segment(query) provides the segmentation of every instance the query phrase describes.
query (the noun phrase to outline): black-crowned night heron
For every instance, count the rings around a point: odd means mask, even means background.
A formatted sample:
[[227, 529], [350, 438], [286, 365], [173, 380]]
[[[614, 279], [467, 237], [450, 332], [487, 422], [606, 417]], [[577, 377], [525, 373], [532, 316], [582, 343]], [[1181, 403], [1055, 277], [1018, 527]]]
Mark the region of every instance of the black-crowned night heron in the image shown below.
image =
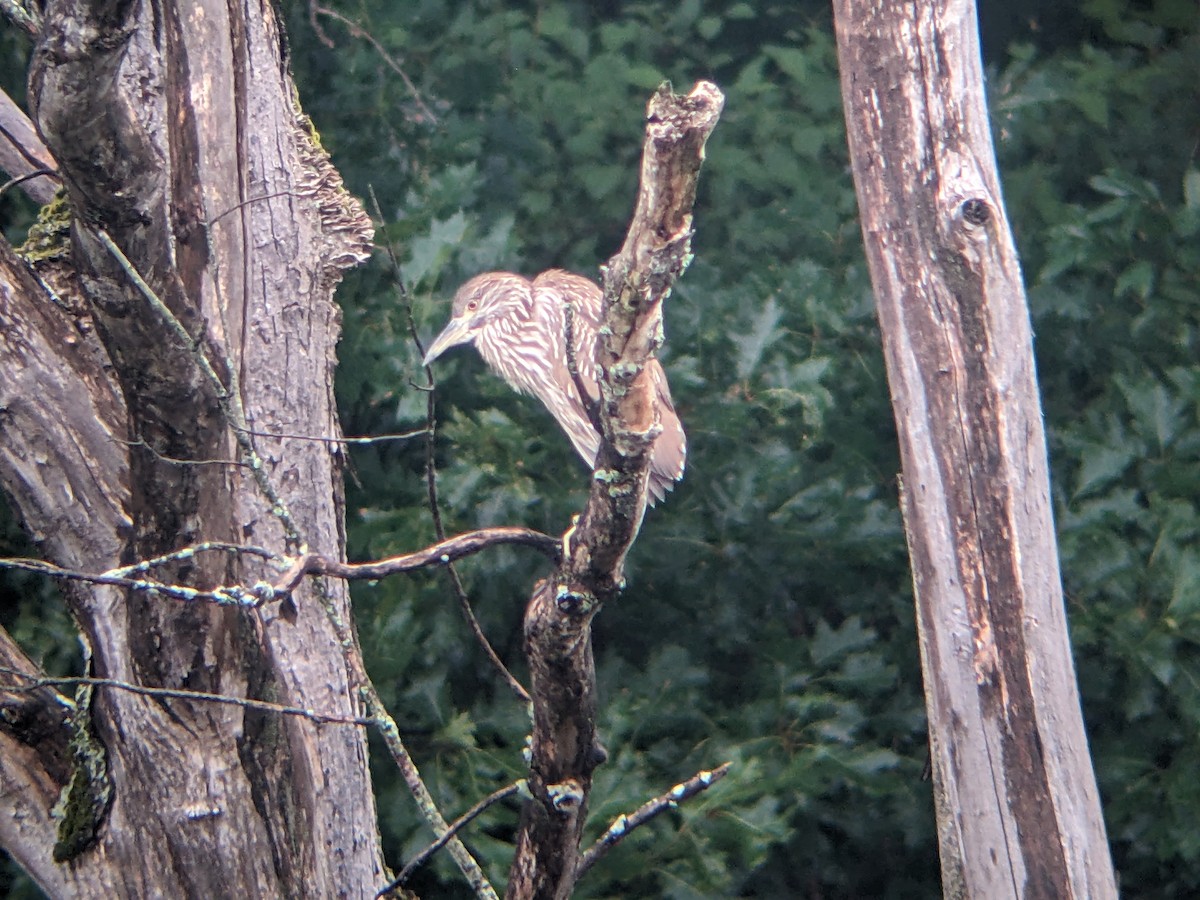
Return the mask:
[[[469, 280], [455, 293], [450, 321], [430, 346], [423, 363], [427, 365], [453, 346], [472, 342], [491, 369], [517, 391], [538, 397], [554, 416], [586, 463], [594, 466], [601, 438], [594, 428], [568, 368], [564, 325], [566, 304], [570, 302], [575, 310], [573, 321], [574, 355], [579, 379], [593, 402], [598, 398], [595, 346], [601, 315], [602, 292], [592, 281], [562, 270], [547, 270], [532, 280], [509, 272], [484, 273]], [[645, 370], [655, 386], [662, 430], [652, 448], [648, 482], [650, 503], [659, 502], [683, 475], [687, 441], [671, 400], [665, 373], [659, 361], [651, 358]]]

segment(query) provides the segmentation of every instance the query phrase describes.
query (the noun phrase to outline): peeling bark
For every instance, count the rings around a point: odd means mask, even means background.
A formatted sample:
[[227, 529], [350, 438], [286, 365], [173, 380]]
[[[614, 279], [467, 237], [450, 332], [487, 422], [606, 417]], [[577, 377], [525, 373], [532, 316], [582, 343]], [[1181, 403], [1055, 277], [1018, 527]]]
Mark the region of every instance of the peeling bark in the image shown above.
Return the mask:
[[930, 733], [944, 888], [947, 897], [1115, 897], [1114, 877], [1081, 715], [1067, 632], [1051, 510], [1045, 444], [1023, 284], [999, 186], [985, 105], [974, 6], [968, 3], [885, 4], [837, 0], [835, 14], [849, 142], [867, 252], [878, 309], [904, 471], [901, 499], [912, 562]]

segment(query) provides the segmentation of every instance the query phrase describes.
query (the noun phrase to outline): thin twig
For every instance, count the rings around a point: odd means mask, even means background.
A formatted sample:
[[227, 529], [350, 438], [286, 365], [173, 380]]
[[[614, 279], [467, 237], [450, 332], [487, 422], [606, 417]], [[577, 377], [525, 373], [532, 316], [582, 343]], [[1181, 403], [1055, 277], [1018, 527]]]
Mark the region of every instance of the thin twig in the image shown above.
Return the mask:
[[[564, 333], [567, 367], [587, 416], [597, 434], [603, 434], [599, 410], [599, 398], [594, 399], [584, 383], [579, 370], [574, 341], [574, 324], [577, 311], [575, 303], [568, 300], [564, 307]], [[590, 350], [594, 355], [594, 347]]]
[[22, 558], [2, 558], [0, 562], [0, 568], [31, 572], [65, 580], [120, 587], [154, 596], [161, 596], [185, 602], [210, 602], [220, 606], [243, 608], [254, 608], [275, 597], [276, 593], [272, 585], [262, 582], [249, 589], [239, 585], [219, 586], [206, 590], [104, 573], [94, 574], [64, 568], [42, 560]]
[[590, 848], [582, 854], [576, 871], [579, 878], [632, 831], [638, 827], [645, 824], [663, 812], [674, 807], [709, 788], [729, 772], [733, 763], [727, 762], [712, 770], [701, 771], [684, 782], [673, 787], [666, 793], [647, 802], [632, 814], [619, 816]]
[[103, 229], [96, 229], [93, 233], [130, 279], [141, 294], [187, 349], [220, 400], [227, 401], [229, 397], [227, 388], [211, 365], [200, 344], [188, 331], [143, 278], [136, 268], [107, 232]]
[[259, 437], [278, 439], [291, 439], [336, 444], [363, 445], [418, 438], [426, 434], [427, 429], [423, 427], [406, 432], [371, 436], [349, 437], [328, 437], [290, 433], [270, 432], [248, 429], [246, 433]]
[[467, 532], [414, 552], [368, 563], [342, 563], [317, 554], [304, 554], [294, 559], [290, 568], [279, 580], [274, 589], [277, 597], [293, 592], [305, 576], [315, 574], [350, 580], [374, 580], [435, 565], [446, 565], [489, 547], [505, 544], [515, 544], [531, 547], [557, 562], [561, 549], [559, 539], [531, 529], [515, 526], [500, 526]]
[[427, 862], [450, 838], [491, 806], [518, 793], [521, 789], [523, 782], [518, 781], [494, 792], [477, 803], [451, 824], [449, 832], [432, 843], [408, 862], [394, 880], [377, 893], [376, 897], [383, 897], [405, 884], [415, 870]]
[[336, 11], [319, 5], [310, 1], [310, 20], [319, 39], [329, 47], [333, 47], [334, 43], [317, 22], [317, 16], [324, 16], [339, 22], [345, 26], [353, 37], [365, 40], [374, 48], [388, 66], [400, 77], [418, 108], [431, 124], [438, 124], [438, 118], [425, 103], [415, 85], [392, 55], [384, 48], [382, 44], [361, 25]]
[[[273, 514], [282, 524], [289, 540], [296, 548], [304, 545], [304, 539], [286, 503], [268, 477], [266, 467], [251, 442], [246, 421], [239, 396], [228, 389], [217, 374], [199, 341], [195, 339], [149, 285], [105, 230], [99, 228], [93, 232], [156, 312], [184, 345], [214, 392], [223, 415], [242, 453], [258, 488], [270, 505]], [[236, 367], [230, 365], [229, 370], [236, 373]]]
[[139, 447], [145, 450], [158, 460], [172, 465], [191, 466], [216, 465], [236, 467], [249, 467], [249, 463], [241, 460], [229, 459], [187, 459], [168, 456], [158, 451], [143, 438], [135, 440], [125, 440], [114, 436], [109, 439], [131, 448]]
[[[507, 667], [487, 638], [473, 610], [469, 596], [455, 567], [448, 565], [447, 572], [461, 611], [473, 635], [493, 667], [497, 671], [513, 693], [525, 704], [531, 701], [527, 690]], [[427, 405], [426, 423], [425, 470], [428, 504], [438, 542], [446, 541], [446, 534], [440, 510], [436, 477], [435, 455], [436, 431], [436, 383], [430, 366], [425, 366]], [[384, 249], [388, 256], [393, 270], [393, 278], [404, 307], [410, 334], [419, 355], [424, 358], [425, 349], [418, 332], [411, 302], [394, 248], [389, 240], [384, 243]], [[376, 216], [382, 221], [382, 214], [373, 188], [368, 188]]]
[[251, 204], [281, 197], [303, 198], [305, 195], [289, 190], [284, 190], [263, 194], [248, 198], [230, 206], [210, 219], [205, 224], [209, 228], [226, 216], [234, 212], [247, 208]]
[[231, 705], [253, 710], [303, 718], [322, 724], [335, 724], [365, 727], [373, 724], [373, 720], [365, 717], [318, 713], [314, 710], [288, 706], [247, 698], [240, 698], [214, 693], [145, 686], [108, 678], [35, 676], [12, 668], [0, 666], [0, 674], [17, 678], [28, 683], [22, 686], [5, 686], [5, 690], [27, 692], [46, 687], [74, 687], [80, 685], [111, 688], [143, 696]]
[[223, 552], [256, 556], [266, 559], [278, 561], [284, 559], [280, 555], [264, 548], [251, 545], [242, 545], [217, 541], [207, 541], [181, 549], [128, 566], [107, 570], [105, 575], [126, 577], [148, 571], [153, 568], [193, 557], [198, 553], [211, 552]]
[[0, 196], [3, 196], [10, 189], [32, 179], [45, 176], [53, 178], [57, 180], [61, 183], [62, 179], [56, 169], [40, 168], [11, 179], [0, 186]]
[[[250, 436], [281, 440], [286, 439], [341, 445], [365, 445], [418, 438], [426, 434], [426, 428], [422, 427], [413, 431], [372, 436], [350, 437], [331, 437], [282, 432], [270, 432], [247, 428], [244, 432]], [[249, 466], [247, 462], [230, 459], [184, 459], [167, 456], [154, 449], [145, 439], [125, 440], [113, 438], [126, 446], [144, 448], [156, 458], [166, 463], [178, 465], [210, 465]]]

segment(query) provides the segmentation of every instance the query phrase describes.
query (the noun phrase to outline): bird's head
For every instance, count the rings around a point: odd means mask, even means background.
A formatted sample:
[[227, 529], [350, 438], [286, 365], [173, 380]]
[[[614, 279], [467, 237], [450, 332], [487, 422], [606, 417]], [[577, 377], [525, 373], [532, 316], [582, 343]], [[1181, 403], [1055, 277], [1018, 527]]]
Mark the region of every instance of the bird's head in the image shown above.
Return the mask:
[[451, 319], [430, 345], [422, 364], [427, 366], [448, 349], [461, 344], [474, 343], [481, 334], [506, 322], [514, 326], [532, 316], [533, 297], [530, 282], [522, 276], [506, 272], [491, 272], [479, 275], [466, 282], [457, 292], [453, 300]]

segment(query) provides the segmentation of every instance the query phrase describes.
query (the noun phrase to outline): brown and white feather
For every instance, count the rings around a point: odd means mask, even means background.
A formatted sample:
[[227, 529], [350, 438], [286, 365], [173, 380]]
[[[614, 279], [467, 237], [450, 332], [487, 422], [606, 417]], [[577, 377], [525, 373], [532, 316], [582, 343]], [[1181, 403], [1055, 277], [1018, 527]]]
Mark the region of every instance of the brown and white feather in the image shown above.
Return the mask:
[[[600, 440], [569, 371], [565, 343], [565, 307], [569, 301], [574, 307], [573, 331], [575, 361], [579, 377], [592, 402], [599, 397], [595, 347], [601, 316], [602, 292], [598, 286], [586, 278], [561, 270], [548, 270], [531, 280], [509, 272], [484, 273], [467, 281], [454, 297], [451, 320], [432, 344], [424, 362], [428, 364], [450, 346], [472, 341], [490, 368], [516, 390], [536, 396], [549, 409], [587, 465], [594, 466]], [[665, 372], [657, 359], [648, 361], [646, 371], [654, 384], [661, 432], [653, 445], [648, 485], [651, 503], [662, 500], [682, 476], [686, 460], [686, 438], [672, 402]]]

